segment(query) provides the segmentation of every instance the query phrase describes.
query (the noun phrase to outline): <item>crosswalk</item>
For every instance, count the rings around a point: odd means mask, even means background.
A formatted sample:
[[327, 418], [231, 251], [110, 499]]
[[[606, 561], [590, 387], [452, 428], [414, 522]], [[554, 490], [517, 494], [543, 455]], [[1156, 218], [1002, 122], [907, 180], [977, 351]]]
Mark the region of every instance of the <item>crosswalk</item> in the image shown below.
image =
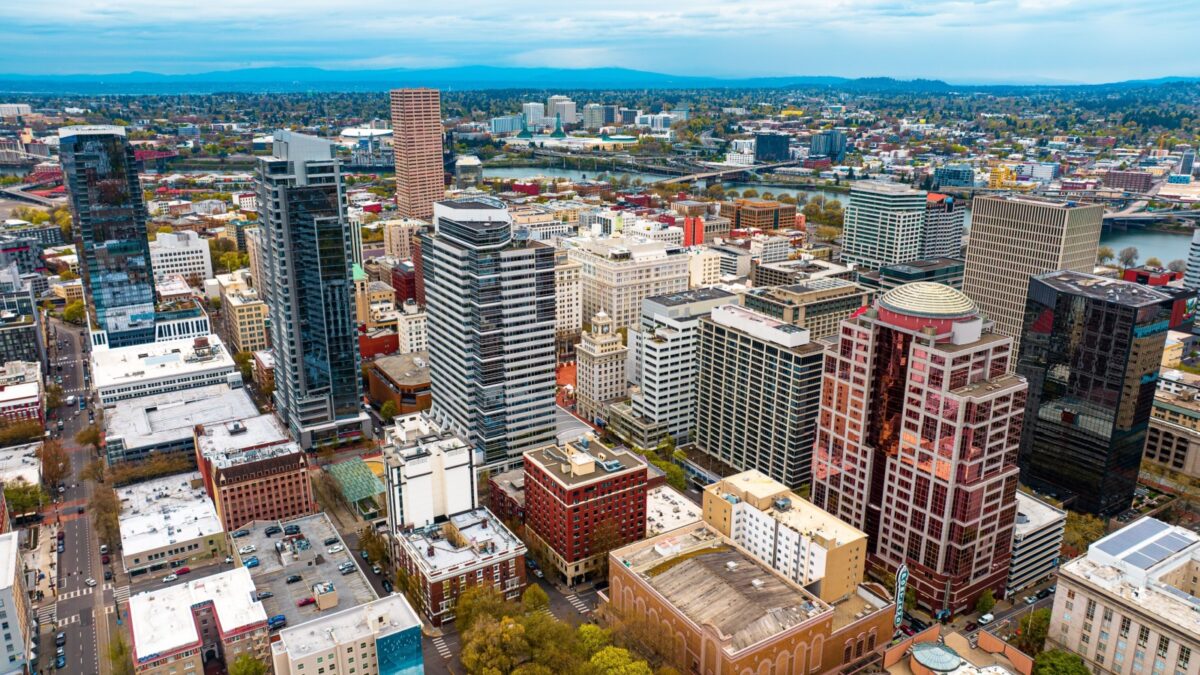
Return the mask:
[[435, 648], [442, 657], [444, 659], [448, 660], [452, 658], [452, 653], [442, 636], [431, 638]]
[[125, 585], [116, 588], [114, 594], [114, 598], [117, 603], [127, 602], [130, 596], [130, 589], [129, 585]]
[[71, 591], [69, 591], [62, 593], [57, 597], [59, 601], [72, 599], [74, 598], [92, 594], [94, 590], [94, 587], [85, 587]]
[[57, 603], [48, 603], [39, 608], [37, 616], [39, 624], [43, 625], [54, 624], [57, 620]]
[[77, 613], [71, 616], [61, 619], [57, 622], [57, 626], [60, 628], [74, 624], [80, 622], [80, 614]]
[[578, 611], [582, 614], [586, 614], [592, 611], [590, 607], [581, 599], [575, 594], [570, 594], [572, 595], [565, 596], [568, 602]]

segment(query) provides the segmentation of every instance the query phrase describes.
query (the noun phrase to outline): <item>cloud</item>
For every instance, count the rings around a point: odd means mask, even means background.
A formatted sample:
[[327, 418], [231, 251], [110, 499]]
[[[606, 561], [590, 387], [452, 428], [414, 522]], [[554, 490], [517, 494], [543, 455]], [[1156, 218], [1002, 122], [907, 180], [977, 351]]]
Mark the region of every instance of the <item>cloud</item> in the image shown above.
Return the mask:
[[578, 68], [601, 67], [617, 65], [616, 58], [610, 49], [602, 47], [579, 47], [577, 48], [553, 48], [537, 49], [519, 53], [509, 58], [508, 62], [513, 65], [532, 67], [544, 67], [548, 66], [568, 68]]

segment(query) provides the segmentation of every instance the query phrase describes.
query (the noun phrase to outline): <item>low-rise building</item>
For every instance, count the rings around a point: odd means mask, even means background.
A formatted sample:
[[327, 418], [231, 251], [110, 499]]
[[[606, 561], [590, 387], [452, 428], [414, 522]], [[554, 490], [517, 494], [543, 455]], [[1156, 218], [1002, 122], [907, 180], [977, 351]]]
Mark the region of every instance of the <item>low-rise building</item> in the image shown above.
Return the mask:
[[255, 384], [259, 387], [260, 391], [266, 392], [273, 391], [274, 387], [274, 359], [273, 352], [269, 350], [263, 350], [254, 352], [254, 368], [252, 377]]
[[1174, 385], [1178, 380], [1167, 381], [1164, 376], [1156, 392], [1149, 425], [1143, 460], [1161, 470], [1177, 473], [1190, 478], [1200, 478], [1200, 403], [1197, 399], [1198, 393], [1194, 388]]
[[819, 279], [833, 278], [854, 281], [856, 274], [853, 268], [814, 258], [783, 261], [756, 265], [753, 271], [753, 283], [755, 287], [787, 286]]
[[488, 495], [487, 504], [489, 509], [505, 523], [523, 523], [525, 519], [525, 476], [523, 467], [500, 473], [494, 473], [489, 476]]
[[931, 259], [915, 260], [897, 264], [883, 266], [878, 270], [861, 272], [858, 276], [858, 283], [882, 293], [904, 284], [925, 281], [945, 284], [961, 291], [962, 287], [965, 261], [958, 258], [935, 258]]
[[679, 491], [667, 485], [656, 485], [647, 491], [646, 537], [650, 537], [698, 522], [703, 519], [701, 508]]
[[275, 675], [313, 675], [317, 673], [351, 673], [357, 675], [413, 675], [423, 672], [421, 621], [403, 594], [394, 594], [369, 603], [322, 616], [297, 626], [285, 628], [278, 633], [278, 639], [271, 643], [271, 655]]
[[40, 362], [11, 361], [4, 364], [0, 371], [0, 420], [15, 421], [33, 420], [44, 424], [45, 416], [45, 406]]
[[214, 276], [209, 244], [195, 232], [185, 230], [177, 232], [161, 232], [149, 244], [152, 267], [156, 281], [171, 275], [180, 275], [196, 286]]
[[366, 364], [367, 392], [373, 404], [380, 407], [390, 400], [396, 405], [397, 414], [404, 415], [429, 409], [431, 402], [431, 390], [428, 353], [424, 351], [379, 357]]
[[1056, 571], [1064, 537], [1067, 512], [1019, 490], [1016, 494], [1017, 511], [1008, 580], [1006, 584], [1006, 596], [1015, 598], [1016, 594], [1049, 578]]
[[1060, 566], [1046, 647], [1069, 650], [1081, 656], [1087, 669], [1097, 673], [1153, 672], [1194, 675], [1200, 671], [1200, 598], [1200, 536], [1191, 531], [1150, 518], [1144, 518], [1091, 544], [1086, 555]]
[[796, 220], [796, 205], [767, 200], [753, 199], [737, 199], [720, 203], [720, 215], [731, 220], [732, 229], [749, 229], [772, 230], [794, 228]]
[[210, 425], [238, 420], [257, 414], [257, 407], [243, 388], [234, 389], [225, 383], [188, 389], [180, 392], [168, 392], [121, 400], [105, 407], [105, 449], [109, 465], [147, 460], [153, 454], [180, 453], [191, 454], [194, 449], [194, 436], [196, 425]]
[[115, 489], [121, 505], [120, 520], [121, 552], [124, 569], [132, 577], [148, 574], [163, 575], [191, 561], [225, 557], [228, 552], [227, 538], [212, 501], [205, 492], [201, 475], [194, 472], [164, 477]]
[[256, 595], [255, 585], [248, 570], [239, 566], [233, 569], [190, 580], [186, 583], [137, 594], [129, 598], [128, 611], [134, 672], [149, 675], [169, 675], [181, 673], [202, 673], [211, 661], [231, 666], [241, 654], [247, 654], [262, 663], [268, 663], [268, 616]]
[[252, 414], [229, 421], [195, 425], [195, 456], [205, 489], [212, 501], [222, 525], [228, 531], [234, 531], [253, 520], [288, 520], [313, 513], [317, 507], [313, 497], [309, 473], [309, 457], [289, 436], [279, 419], [274, 414], [256, 415]]
[[266, 302], [261, 298], [257, 289], [243, 285], [237, 288], [222, 287], [221, 296], [228, 330], [227, 334], [231, 340], [231, 347], [235, 353], [263, 351], [269, 347], [269, 314]]
[[241, 378], [232, 356], [216, 334], [201, 338], [190, 338], [91, 351], [93, 385], [102, 403], [107, 406], [118, 401], [161, 393], [180, 391], [213, 384], [228, 384], [241, 387]]

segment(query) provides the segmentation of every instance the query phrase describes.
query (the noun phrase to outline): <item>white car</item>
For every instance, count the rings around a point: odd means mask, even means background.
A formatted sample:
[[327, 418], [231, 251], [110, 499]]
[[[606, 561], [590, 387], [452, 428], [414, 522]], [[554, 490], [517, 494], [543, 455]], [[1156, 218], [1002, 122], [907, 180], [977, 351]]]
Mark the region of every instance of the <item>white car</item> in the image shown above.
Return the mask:
[[241, 547], [239, 550], [239, 554], [244, 555], [252, 553], [256, 551], [256, 546], [252, 544]]
[[89, 587], [94, 587], [98, 584], [97, 583], [95, 579], [90, 577], [85, 580], [85, 584]]
[[981, 616], [978, 620], [978, 624], [982, 626], [991, 623], [994, 619], [994, 614], [988, 613]]
[[174, 574], [170, 574], [163, 578], [163, 583], [167, 583], [172, 582], [178, 579], [178, 575], [173, 573]]
[[344, 546], [340, 544], [330, 547], [327, 551], [327, 553], [332, 555], [340, 552], [344, 550]]

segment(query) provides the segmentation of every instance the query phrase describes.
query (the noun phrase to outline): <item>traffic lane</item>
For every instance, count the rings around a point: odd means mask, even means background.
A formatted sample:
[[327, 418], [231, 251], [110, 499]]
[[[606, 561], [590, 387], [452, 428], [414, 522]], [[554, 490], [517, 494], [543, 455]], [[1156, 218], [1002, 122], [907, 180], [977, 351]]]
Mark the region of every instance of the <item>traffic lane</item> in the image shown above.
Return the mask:
[[378, 561], [372, 561], [370, 566], [361, 556], [362, 550], [359, 546], [359, 536], [356, 531], [344, 532], [339, 532], [345, 545], [352, 553], [355, 560], [359, 565], [375, 593], [381, 598], [391, 594], [382, 587], [382, 581], [387, 578], [388, 572], [382, 569], [381, 574], [374, 574], [371, 565], [377, 564]]

